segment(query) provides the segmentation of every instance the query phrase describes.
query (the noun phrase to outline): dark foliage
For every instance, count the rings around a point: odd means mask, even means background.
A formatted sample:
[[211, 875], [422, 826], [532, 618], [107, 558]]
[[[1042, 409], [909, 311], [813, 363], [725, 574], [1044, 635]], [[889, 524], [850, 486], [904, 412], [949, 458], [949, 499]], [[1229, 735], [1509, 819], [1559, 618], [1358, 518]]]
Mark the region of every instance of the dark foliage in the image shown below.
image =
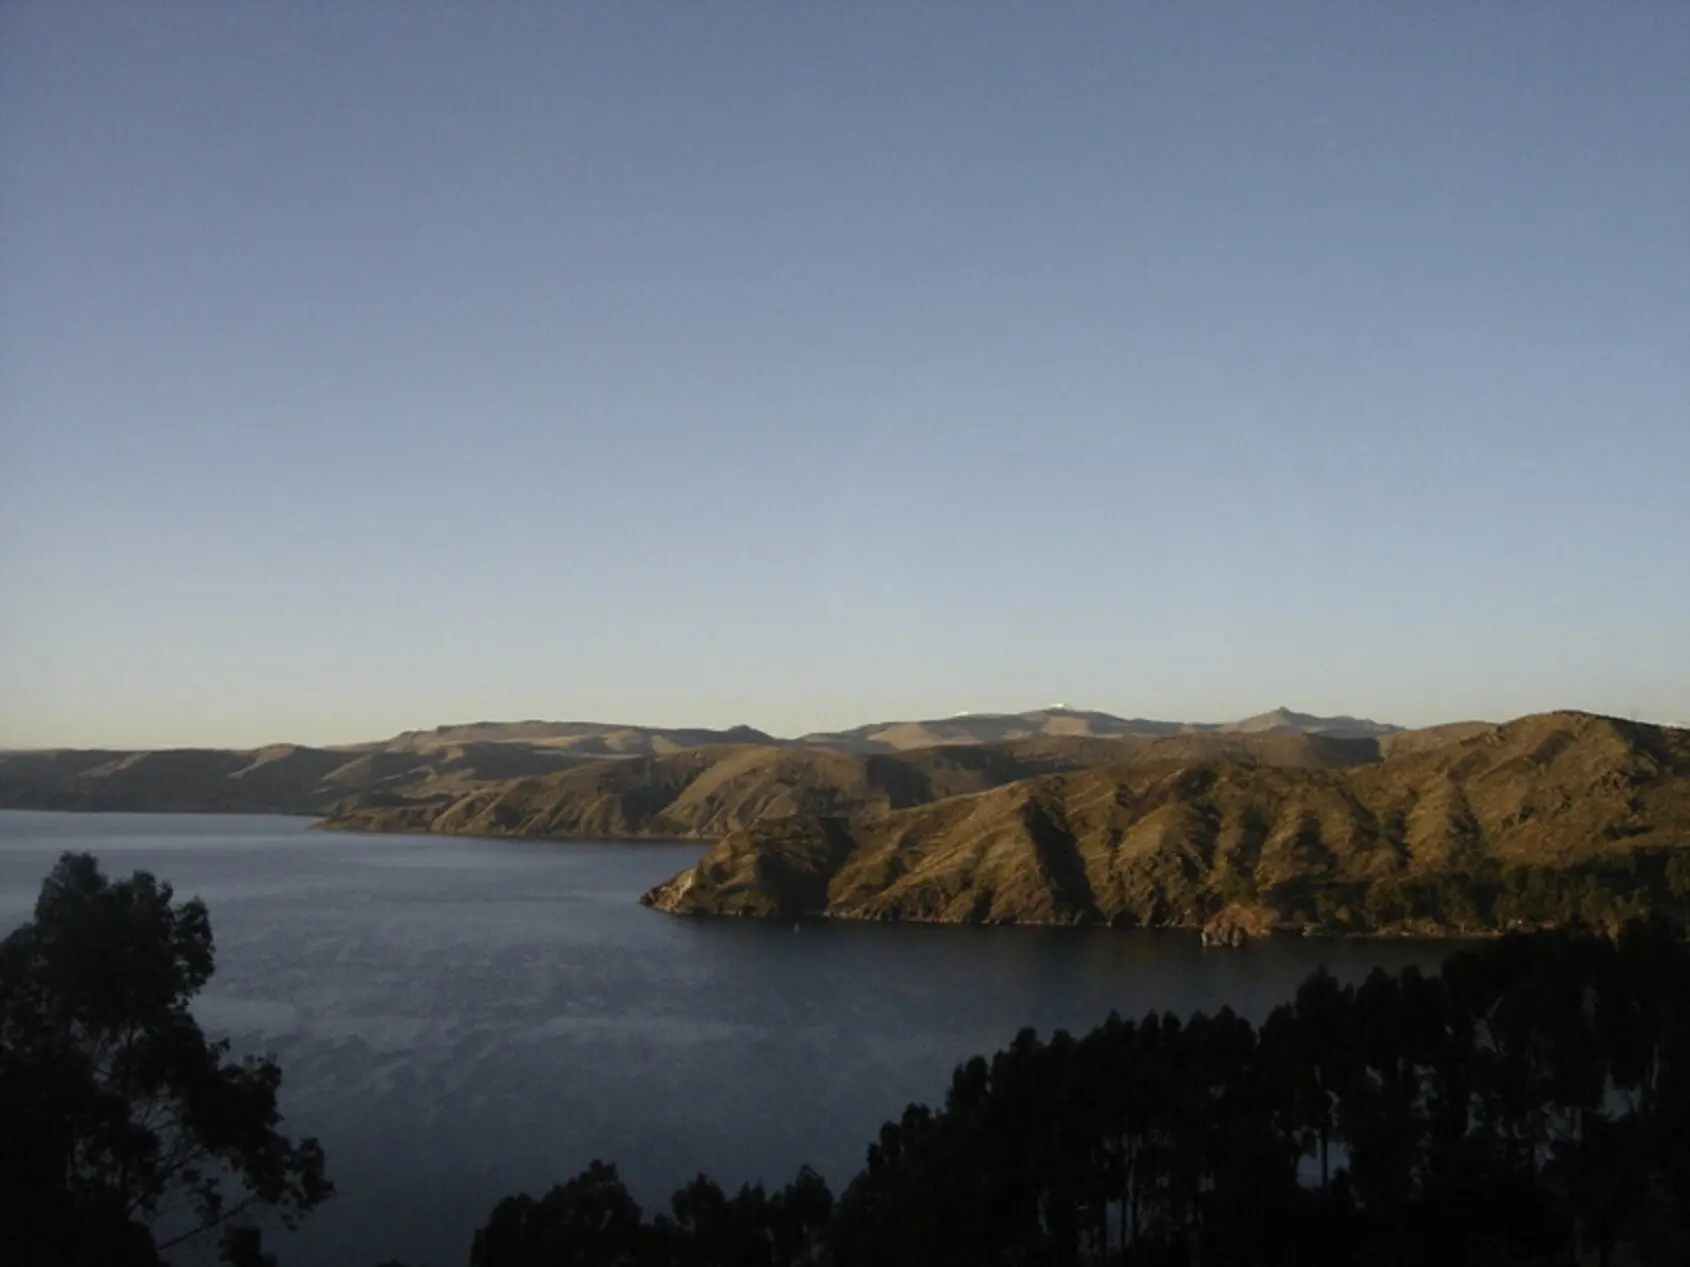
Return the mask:
[[[1564, 867], [1518, 866], [1504, 869], [1486, 858], [1470, 869], [1447, 871], [1435, 877], [1330, 883], [1314, 889], [1305, 879], [1284, 884], [1265, 897], [1284, 922], [1309, 925], [1324, 934], [1362, 933], [1409, 929], [1470, 935], [1557, 929], [1615, 934], [1629, 923], [1662, 919], [1683, 928], [1690, 927], [1690, 857], [1652, 848]], [[1255, 900], [1234, 882], [1220, 891], [1225, 900]]]
[[585, 1171], [536, 1200], [525, 1195], [504, 1199], [494, 1210], [488, 1224], [475, 1234], [471, 1267], [800, 1267], [819, 1261], [820, 1236], [833, 1210], [833, 1196], [819, 1176], [804, 1167], [789, 1186], [769, 1196], [760, 1185], [743, 1187], [731, 1198], [702, 1174], [674, 1194], [670, 1213], [646, 1222], [612, 1166], [595, 1160]]
[[141, 1267], [159, 1262], [161, 1252], [199, 1237], [221, 1244], [224, 1261], [256, 1267], [267, 1262], [254, 1219], [268, 1213], [287, 1225], [331, 1194], [316, 1141], [291, 1142], [279, 1132], [276, 1099], [281, 1073], [269, 1060], [233, 1061], [224, 1042], [208, 1042], [189, 1011], [189, 1002], [213, 974], [213, 942], [207, 911], [197, 899], [176, 904], [171, 888], [143, 872], [112, 883], [87, 854], [65, 854], [44, 882], [33, 917], [0, 942], [0, 1246], [19, 1267]]
[[[1218, 1264], [1336, 1267], [1393, 1264], [1643, 1267], [1690, 1262], [1690, 949], [1667, 927], [1631, 923], [1614, 939], [1561, 933], [1512, 936], [1449, 958], [1438, 976], [1377, 971], [1357, 987], [1318, 972], [1259, 1027], [1231, 1013], [1114, 1017], [1081, 1038], [1022, 1031], [1006, 1049], [957, 1068], [941, 1108], [914, 1105], [883, 1127], [839, 1201], [808, 1167], [780, 1191], [747, 1185], [730, 1195], [702, 1175], [675, 1193], [668, 1210], [649, 1218], [602, 1161], [541, 1197], [506, 1198], [474, 1237], [471, 1267], [897, 1267]], [[187, 1005], [213, 971], [212, 940], [206, 910], [143, 873], [110, 883], [86, 855], [65, 855], [45, 883], [33, 919], [0, 942], [0, 1258], [23, 1267], [152, 1267], [171, 1246], [196, 1236], [215, 1239], [227, 1264], [270, 1264], [253, 1216], [268, 1212], [288, 1224], [330, 1195], [320, 1148], [279, 1134], [274, 1064], [233, 1061], [195, 1025]], [[1488, 903], [1593, 901], [1588, 884], [1562, 893], [1510, 875]]]
[[1452, 957], [1438, 977], [1378, 971], [1354, 988], [1318, 972], [1259, 1028], [1232, 1014], [1111, 1018], [1083, 1038], [1022, 1032], [1006, 1050], [958, 1068], [942, 1108], [914, 1105], [884, 1127], [836, 1207], [811, 1171], [773, 1198], [751, 1187], [730, 1198], [702, 1176], [674, 1196], [673, 1213], [645, 1222], [610, 1168], [599, 1163], [542, 1199], [505, 1201], [476, 1241], [475, 1267], [551, 1267], [555, 1264], [758, 1266], [826, 1261], [839, 1267], [947, 1267], [952, 1264], [1294, 1264], [1298, 1267], [1682, 1264], [1690, 1261], [1690, 951], [1666, 931], [1632, 924], [1618, 940], [1553, 933], [1512, 937]]

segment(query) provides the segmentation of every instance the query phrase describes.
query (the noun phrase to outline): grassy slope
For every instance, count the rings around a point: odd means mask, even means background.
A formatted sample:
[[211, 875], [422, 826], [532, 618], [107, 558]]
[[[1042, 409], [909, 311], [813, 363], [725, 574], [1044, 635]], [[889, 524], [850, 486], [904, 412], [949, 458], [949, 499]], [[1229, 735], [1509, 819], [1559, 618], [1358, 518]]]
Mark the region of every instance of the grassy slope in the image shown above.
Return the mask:
[[[386, 740], [332, 748], [278, 745], [252, 750], [180, 749], [160, 751], [0, 751], [0, 807], [93, 810], [270, 812], [340, 815], [355, 808], [390, 827], [427, 825], [452, 801], [472, 791], [490, 791], [502, 781], [545, 776], [608, 758], [664, 757], [723, 744], [785, 749], [804, 747], [743, 726], [723, 731], [574, 722], [531, 721], [508, 723], [477, 722], [402, 733]], [[1110, 737], [1091, 737], [1093, 730], [1127, 725], [1100, 713], [1050, 716], [1038, 727], [1016, 718], [998, 738], [1038, 745], [1092, 745], [1082, 764], [1110, 758]], [[817, 786], [827, 788], [839, 775], [823, 765]], [[1054, 758], [1063, 769], [1075, 765], [1074, 749]], [[846, 751], [894, 752], [893, 747], [876, 743]], [[664, 768], [647, 766], [645, 777], [668, 778]], [[1057, 767], [1035, 763], [1009, 777]], [[677, 829], [697, 833], [696, 823]], [[644, 818], [636, 805], [631, 819]], [[467, 810], [450, 821], [465, 821]]]
[[781, 743], [745, 726], [723, 731], [567, 722], [467, 723], [399, 734], [387, 740], [329, 748], [282, 744], [252, 750], [184, 749], [149, 751], [50, 750], [0, 752], [0, 808], [207, 812], [271, 812], [332, 815], [352, 806], [438, 804], [501, 781], [549, 774], [606, 758], [673, 753], [697, 746], [729, 742]]
[[943, 745], [898, 752], [861, 753], [805, 746], [715, 745], [661, 756], [594, 763], [550, 775], [481, 786], [456, 798], [352, 805], [326, 824], [339, 829], [553, 837], [669, 837], [715, 839], [758, 823], [799, 815], [864, 820], [1050, 773], [1069, 773], [1104, 764], [1197, 758], [1288, 765], [1345, 765], [1378, 759], [1377, 743], [1285, 734], [1184, 736], [1161, 739], [1115, 739], [1042, 735], [990, 745]]
[[[1199, 925], [1229, 907], [1253, 908], [1261, 923], [1332, 928], [1483, 929], [1531, 903], [1485, 910], [1485, 896], [1530, 869], [1560, 873], [1618, 867], [1612, 888], [1634, 897], [1661, 880], [1659, 862], [1678, 851], [1690, 854], [1690, 732], [1561, 712], [1451, 735], [1434, 746], [1403, 744], [1395, 754], [1367, 763], [1217, 760], [1146, 745], [1124, 762], [1066, 774], [1054, 774], [847, 824], [802, 817], [750, 826], [724, 839], [694, 868], [648, 894], [651, 903], [677, 912], [767, 915], [814, 913], [865, 919]], [[1437, 896], [1446, 881], [1477, 897], [1478, 910], [1461, 910], [1461, 894]]]

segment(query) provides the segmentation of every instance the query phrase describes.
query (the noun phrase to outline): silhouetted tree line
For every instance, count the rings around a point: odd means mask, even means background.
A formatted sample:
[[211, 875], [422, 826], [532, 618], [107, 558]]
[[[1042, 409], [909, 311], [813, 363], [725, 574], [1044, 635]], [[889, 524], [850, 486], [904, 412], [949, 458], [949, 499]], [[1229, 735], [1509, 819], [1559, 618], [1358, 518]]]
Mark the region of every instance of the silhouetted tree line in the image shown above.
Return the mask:
[[673, 1194], [669, 1212], [646, 1221], [612, 1165], [595, 1160], [579, 1175], [536, 1200], [526, 1195], [507, 1198], [496, 1206], [486, 1226], [476, 1232], [470, 1258], [473, 1267], [542, 1264], [546, 1267], [643, 1267], [647, 1264], [704, 1267], [720, 1264], [756, 1264], [786, 1267], [819, 1263], [835, 1199], [821, 1177], [805, 1166], [788, 1186], [770, 1195], [759, 1185], [746, 1185], [731, 1197], [702, 1174]]
[[1442, 1265], [1690, 1263], [1690, 951], [1667, 931], [1635, 923], [1618, 940], [1560, 934], [1519, 935], [1452, 956], [1438, 976], [1376, 971], [1358, 987], [1317, 972], [1259, 1027], [1231, 1013], [1111, 1018], [1085, 1036], [1019, 1034], [1009, 1048], [958, 1068], [940, 1110], [916, 1104], [882, 1127], [863, 1168], [831, 1209], [825, 1186], [808, 1170], [774, 1198], [750, 1187], [729, 1198], [702, 1176], [675, 1196], [672, 1215], [645, 1222], [612, 1168], [601, 1163], [540, 1199], [507, 1199], [476, 1238], [472, 1266], [777, 1267], [820, 1261], [844, 1267], [929, 1267], [968, 1264], [1438, 1264]]
[[[1667, 927], [1633, 922], [1616, 939], [1558, 933], [1515, 936], [1451, 956], [1438, 976], [1377, 971], [1357, 987], [1317, 972], [1259, 1027], [1231, 1013], [1114, 1017], [1081, 1038], [1024, 1031], [1004, 1050], [958, 1068], [940, 1109], [914, 1104], [882, 1127], [862, 1170], [837, 1199], [808, 1167], [774, 1193], [751, 1184], [730, 1195], [702, 1175], [674, 1194], [667, 1211], [648, 1217], [603, 1161], [543, 1195], [505, 1198], [474, 1237], [471, 1267], [914, 1267], [1127, 1264], [1465, 1265], [1690, 1263], [1690, 949]], [[236, 1267], [270, 1264], [254, 1216], [300, 1217], [331, 1194], [320, 1147], [280, 1134], [273, 1063], [234, 1060], [200, 1033], [186, 1006], [213, 970], [206, 910], [145, 874], [110, 883], [88, 855], [65, 855], [45, 883], [33, 918], [0, 943], [0, 1261], [25, 1267], [153, 1267], [172, 1245], [213, 1238]]]

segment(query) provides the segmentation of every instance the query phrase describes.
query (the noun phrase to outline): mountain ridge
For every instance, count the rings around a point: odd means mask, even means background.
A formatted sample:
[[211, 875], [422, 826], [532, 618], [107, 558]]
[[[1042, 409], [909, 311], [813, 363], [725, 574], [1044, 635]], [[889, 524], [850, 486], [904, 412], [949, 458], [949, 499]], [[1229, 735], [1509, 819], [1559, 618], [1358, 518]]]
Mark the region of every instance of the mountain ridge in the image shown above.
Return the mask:
[[1600, 923], [1690, 907], [1690, 732], [1565, 711], [1535, 715], [1366, 763], [1296, 767], [1224, 760], [1145, 759], [1056, 773], [856, 821], [798, 816], [752, 824], [720, 840], [695, 864], [641, 899], [672, 913], [980, 923], [1100, 923], [1129, 926], [1476, 935], [1519, 924]]
[[[842, 741], [818, 744], [780, 738], [744, 724], [722, 730], [534, 719], [514, 722], [469, 722], [401, 732], [386, 739], [331, 746], [273, 744], [252, 748], [75, 749], [59, 748], [0, 751], [0, 808], [214, 812], [254, 812], [335, 815], [354, 801], [430, 803], [508, 779], [553, 773], [595, 761], [661, 756], [727, 744], [890, 753], [939, 744]], [[1047, 729], [1023, 716], [1002, 738], [1032, 738], [1044, 734], [1107, 738], [1148, 733], [1108, 714], [1071, 711], [1075, 717], [1093, 718], [1102, 735], [1093, 736], [1090, 726]], [[871, 723], [871, 730], [929, 723]], [[1148, 723], [1175, 731], [1181, 723]]]
[[280, 743], [250, 750], [50, 751], [0, 753], [0, 807], [300, 813], [333, 830], [574, 839], [692, 839], [711, 843], [697, 864], [646, 893], [644, 902], [675, 914], [1192, 927], [1229, 944], [1266, 930], [1478, 935], [1507, 927], [1613, 923], [1631, 915], [1690, 915], [1690, 732], [1566, 710], [1496, 724], [1463, 721], [1419, 730], [1277, 710], [1219, 726], [1160, 725], [1067, 708], [928, 723], [891, 723], [823, 741], [782, 740], [745, 727], [711, 732], [589, 723], [466, 723], [333, 750]]
[[872, 723], [842, 731], [807, 733], [797, 742], [865, 751], [888, 751], [955, 743], [988, 743], [1040, 734], [1077, 735], [1095, 737], [1164, 737], [1180, 734], [1279, 733], [1319, 733], [1346, 738], [1377, 738], [1404, 731], [1405, 727], [1347, 716], [1324, 717], [1281, 708], [1232, 722], [1208, 723], [1166, 721], [1147, 718], [1122, 718], [1109, 713], [1055, 706], [1016, 713], [960, 713], [949, 718]]

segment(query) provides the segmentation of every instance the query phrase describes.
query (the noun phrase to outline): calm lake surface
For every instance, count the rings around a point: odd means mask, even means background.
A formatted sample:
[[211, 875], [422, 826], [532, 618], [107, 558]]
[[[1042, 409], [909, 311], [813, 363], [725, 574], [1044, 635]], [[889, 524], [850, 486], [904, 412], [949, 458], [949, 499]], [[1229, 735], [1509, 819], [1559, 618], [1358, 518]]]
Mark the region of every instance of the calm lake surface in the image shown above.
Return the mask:
[[27, 919], [41, 880], [62, 850], [91, 850], [114, 877], [144, 868], [208, 903], [217, 943], [217, 974], [195, 1010], [208, 1030], [280, 1060], [287, 1131], [321, 1137], [339, 1193], [294, 1235], [276, 1238], [284, 1267], [368, 1267], [395, 1255], [412, 1267], [464, 1265], [473, 1232], [499, 1197], [570, 1177], [595, 1156], [616, 1161], [644, 1206], [665, 1205], [672, 1188], [702, 1169], [726, 1188], [757, 1179], [778, 1186], [806, 1161], [842, 1190], [881, 1123], [913, 1100], [939, 1100], [957, 1063], [1004, 1046], [1021, 1026], [1082, 1032], [1115, 1011], [1233, 1009], [1259, 1020], [1322, 962], [1343, 978], [1361, 978], [1374, 966], [1437, 965], [1444, 949], [1428, 944], [1277, 939], [1237, 951], [1203, 950], [1192, 934], [688, 921], [640, 908], [637, 895], [695, 860], [700, 845], [526, 842], [313, 832], [308, 820], [280, 817], [68, 814], [0, 811], [0, 932]]

